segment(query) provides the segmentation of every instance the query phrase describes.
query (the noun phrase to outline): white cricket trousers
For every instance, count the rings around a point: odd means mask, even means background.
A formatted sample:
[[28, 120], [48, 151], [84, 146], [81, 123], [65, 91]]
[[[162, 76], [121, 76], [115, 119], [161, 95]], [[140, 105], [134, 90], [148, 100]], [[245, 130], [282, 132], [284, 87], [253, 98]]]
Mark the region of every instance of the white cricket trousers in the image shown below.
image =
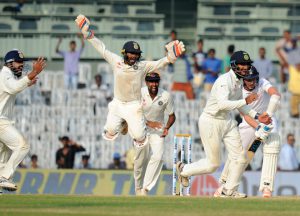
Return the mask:
[[[273, 120], [274, 127], [268, 138], [264, 141], [263, 146], [263, 159], [261, 179], [260, 186], [259, 190], [262, 191], [265, 187], [273, 191], [274, 187], [274, 181], [276, 173], [277, 167], [278, 155], [280, 151], [280, 137], [278, 133], [277, 134], [278, 126], [276, 120]], [[245, 151], [245, 156], [247, 157], [246, 153], [252, 143], [255, 139], [255, 129], [249, 126], [244, 127], [239, 127], [239, 131], [242, 138], [242, 144]], [[227, 160], [221, 175], [220, 180], [221, 183], [227, 181], [228, 175], [230, 168], [230, 160]], [[246, 164], [245, 167], [246, 168], [248, 164]]]
[[233, 162], [230, 168], [230, 172], [225, 187], [225, 189], [233, 191], [237, 189], [243, 170], [246, 159], [242, 145], [240, 135], [238, 131], [237, 124], [235, 120], [231, 119], [216, 119], [204, 113], [202, 113], [199, 119], [199, 127], [200, 135], [206, 156], [205, 158], [193, 163], [185, 165], [181, 174], [183, 176], [189, 176], [205, 174], [214, 173], [212, 172], [216, 171], [221, 164], [221, 146], [222, 140], [228, 152], [228, 156]]
[[149, 145], [141, 149], [136, 149], [136, 153], [134, 163], [134, 170], [135, 186], [136, 190], [144, 188], [149, 191], [154, 187], [160, 175], [163, 165], [164, 142], [164, 138], [160, 137], [160, 134], [151, 133], [149, 137]]
[[12, 177], [17, 167], [25, 157], [29, 151], [30, 147], [23, 136], [20, 133], [13, 125], [10, 121], [2, 120], [0, 120], [0, 176], [4, 177], [8, 179]]
[[143, 113], [142, 108], [140, 101], [123, 102], [116, 99], [113, 99], [108, 105], [108, 113], [106, 123], [104, 127], [104, 129], [108, 131], [109, 134], [113, 135], [118, 133], [121, 129], [121, 125], [124, 120], [127, 122], [128, 126], [128, 131], [131, 137], [137, 141], [141, 141], [145, 139], [146, 135], [146, 126]]

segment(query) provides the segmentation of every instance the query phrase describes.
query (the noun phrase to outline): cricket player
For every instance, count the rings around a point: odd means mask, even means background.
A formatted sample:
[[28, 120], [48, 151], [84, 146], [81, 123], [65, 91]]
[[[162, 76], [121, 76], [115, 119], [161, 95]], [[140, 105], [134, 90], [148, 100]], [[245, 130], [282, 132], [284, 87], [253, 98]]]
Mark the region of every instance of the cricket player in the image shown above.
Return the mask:
[[203, 112], [198, 121], [201, 140], [207, 157], [193, 163], [184, 165], [182, 162], [178, 162], [177, 165], [178, 178], [182, 185], [186, 187], [189, 184], [188, 179], [189, 176], [212, 173], [220, 166], [221, 162], [220, 154], [222, 141], [225, 145], [228, 152], [228, 158], [233, 161], [230, 165], [229, 169], [228, 177], [221, 194], [222, 197], [245, 198], [246, 194], [241, 194], [237, 192], [240, 179], [246, 163], [246, 159], [238, 130], [236, 121], [231, 118], [230, 111], [236, 109], [245, 114], [247, 114], [253, 118], [257, 119], [261, 122], [267, 124], [271, 123], [271, 118], [266, 114], [259, 114], [248, 106], [246, 105], [254, 102], [257, 98], [257, 94], [255, 93], [248, 95], [244, 100], [242, 96], [242, 78], [248, 75], [252, 62], [248, 53], [244, 51], [237, 51], [232, 55], [230, 60], [231, 64], [231, 69], [229, 72], [222, 75], [217, 79], [213, 86], [208, 100]]
[[[274, 180], [277, 168], [277, 163], [278, 157], [280, 150], [280, 137], [278, 133], [277, 121], [273, 114], [277, 109], [280, 103], [280, 95], [275, 87], [273, 87], [269, 81], [263, 78], [259, 79], [259, 73], [254, 66], [252, 66], [251, 73], [247, 76], [243, 78], [243, 98], [245, 98], [252, 93], [256, 93], [258, 96], [257, 100], [250, 104], [249, 106], [254, 109], [260, 113], [267, 112], [272, 118], [272, 122], [273, 128], [270, 134], [268, 133], [266, 138], [264, 138], [263, 157], [262, 173], [261, 177], [260, 186], [259, 190], [262, 191], [263, 197], [267, 198], [271, 197], [274, 185]], [[247, 151], [255, 139], [257, 134], [255, 134], [256, 130], [259, 126], [259, 123], [254, 119], [247, 115], [244, 115], [242, 123], [239, 126], [239, 131], [241, 136], [243, 148]], [[228, 173], [229, 165], [230, 160], [227, 160], [220, 178], [221, 185], [226, 182]], [[216, 197], [220, 196], [222, 186], [215, 192], [214, 196]], [[247, 162], [245, 169], [248, 164]]]
[[138, 43], [133, 41], [129, 41], [124, 44], [122, 51], [122, 57], [107, 50], [103, 42], [99, 39], [95, 37], [93, 32], [89, 28], [90, 21], [83, 15], [79, 15], [75, 21], [79, 27], [85, 39], [87, 39], [107, 62], [111, 65], [114, 75], [114, 97], [113, 101], [109, 103], [108, 108], [109, 109], [106, 123], [104, 129], [103, 138], [107, 140], [115, 140], [117, 137], [121, 129], [122, 122], [126, 121], [128, 125], [128, 131], [134, 140], [134, 145], [139, 148], [143, 148], [148, 142], [148, 137], [146, 131], [146, 126], [140, 101], [141, 99], [141, 89], [144, 78], [147, 73], [154, 71], [176, 61], [177, 57], [181, 55], [185, 50], [183, 43], [178, 41], [173, 41], [166, 45], [167, 52], [167, 56], [157, 61], [140, 61], [141, 55], [142, 52]]
[[22, 77], [22, 72], [25, 59], [22, 52], [18, 50], [12, 50], [7, 53], [4, 58], [4, 65], [0, 73], [0, 188], [12, 191], [17, 190], [17, 186], [11, 179], [18, 165], [25, 157], [28, 152], [30, 147], [25, 139], [15, 127], [12, 118], [14, 114], [13, 108], [15, 103], [16, 95], [28, 87], [35, 84], [38, 78], [38, 74], [45, 68], [45, 60], [40, 57], [34, 62], [32, 71]]
[[[176, 118], [174, 111], [174, 103], [171, 94], [159, 87], [160, 77], [158, 73], [153, 72], [146, 75], [145, 80], [147, 86], [141, 89], [142, 99], [142, 107], [145, 117], [149, 133], [149, 140], [150, 146], [141, 149], [137, 149], [134, 162], [134, 174], [136, 190], [136, 195], [146, 195], [155, 185], [160, 175], [163, 164], [164, 142], [164, 138], [168, 135], [168, 131], [174, 123]], [[166, 113], [168, 116], [167, 124], [164, 124], [164, 117]]]

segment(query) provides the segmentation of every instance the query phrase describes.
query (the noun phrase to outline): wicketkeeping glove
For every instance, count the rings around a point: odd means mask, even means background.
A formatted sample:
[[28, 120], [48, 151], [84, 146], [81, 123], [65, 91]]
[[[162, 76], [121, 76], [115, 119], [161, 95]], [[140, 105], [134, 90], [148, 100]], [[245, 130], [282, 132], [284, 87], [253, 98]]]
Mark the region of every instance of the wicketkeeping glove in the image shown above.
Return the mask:
[[84, 15], [80, 14], [81, 15], [78, 15], [75, 21], [77, 25], [80, 29], [84, 37], [84, 39], [90, 39], [94, 37], [94, 33], [93, 31], [89, 29], [90, 22]]
[[176, 41], [173, 41], [167, 44], [165, 47], [167, 50], [167, 57], [170, 62], [173, 63], [176, 61], [177, 57], [179, 57], [185, 50], [185, 46], [182, 41], [174, 40]]
[[271, 132], [274, 126], [272, 124], [266, 125], [262, 123], [260, 123], [256, 129], [255, 136], [261, 139], [261, 140], [265, 140]]

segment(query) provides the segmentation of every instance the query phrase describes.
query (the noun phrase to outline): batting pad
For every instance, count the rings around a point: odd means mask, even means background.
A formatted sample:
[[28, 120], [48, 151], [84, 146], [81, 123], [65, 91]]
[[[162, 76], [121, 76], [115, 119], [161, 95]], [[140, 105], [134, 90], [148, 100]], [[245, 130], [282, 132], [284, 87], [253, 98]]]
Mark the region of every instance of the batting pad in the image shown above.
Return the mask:
[[259, 190], [261, 191], [265, 188], [267, 188], [271, 191], [273, 191], [274, 183], [275, 176], [277, 168], [278, 155], [280, 150], [280, 136], [276, 133], [271, 133], [265, 143], [263, 150], [264, 151], [263, 156], [262, 174], [261, 177], [260, 186]]

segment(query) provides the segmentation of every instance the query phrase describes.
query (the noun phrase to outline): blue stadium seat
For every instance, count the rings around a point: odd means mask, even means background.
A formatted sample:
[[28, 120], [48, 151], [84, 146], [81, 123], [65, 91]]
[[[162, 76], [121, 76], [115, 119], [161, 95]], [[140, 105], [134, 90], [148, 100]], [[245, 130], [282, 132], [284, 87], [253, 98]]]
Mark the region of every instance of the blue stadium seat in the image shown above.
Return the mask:
[[288, 14], [286, 15], [291, 16], [300, 16], [300, 7], [292, 7], [294, 8], [290, 8], [288, 11]]
[[0, 23], [0, 30], [11, 30], [12, 29], [11, 25], [4, 23]]
[[68, 25], [62, 24], [54, 24], [56, 25], [52, 25], [52, 30], [67, 31], [71, 30], [70, 29]]
[[205, 28], [205, 33], [211, 33], [218, 34], [222, 34], [222, 29], [219, 27], [209, 27]]
[[291, 27], [291, 32], [294, 33], [300, 33], [300, 22], [294, 22]]
[[137, 25], [137, 31], [154, 31], [154, 26], [153, 22], [143, 21], [139, 21]]
[[137, 9], [136, 12], [136, 14], [153, 14], [154, 12], [154, 11], [147, 9]]
[[234, 27], [233, 29], [233, 33], [249, 33], [249, 29], [245, 27]]
[[222, 5], [218, 6], [214, 6], [214, 9], [213, 14], [216, 15], [231, 15], [231, 6], [229, 5]]
[[35, 20], [21, 20], [19, 23], [19, 29], [22, 30], [37, 30], [37, 24]]
[[235, 16], [250, 16], [250, 11], [242, 10], [238, 10], [240, 11], [235, 11], [234, 15], [235, 13]]
[[112, 13], [121, 14], [128, 14], [128, 9], [127, 5], [123, 4], [113, 4], [112, 7]]
[[128, 32], [132, 30], [131, 29], [129, 26], [121, 25], [116, 25], [118, 26], [113, 26], [113, 29], [111, 30], [116, 31], [124, 31]]
[[276, 27], [263, 27], [261, 31], [262, 33], [277, 34], [279, 33], [279, 29]]

